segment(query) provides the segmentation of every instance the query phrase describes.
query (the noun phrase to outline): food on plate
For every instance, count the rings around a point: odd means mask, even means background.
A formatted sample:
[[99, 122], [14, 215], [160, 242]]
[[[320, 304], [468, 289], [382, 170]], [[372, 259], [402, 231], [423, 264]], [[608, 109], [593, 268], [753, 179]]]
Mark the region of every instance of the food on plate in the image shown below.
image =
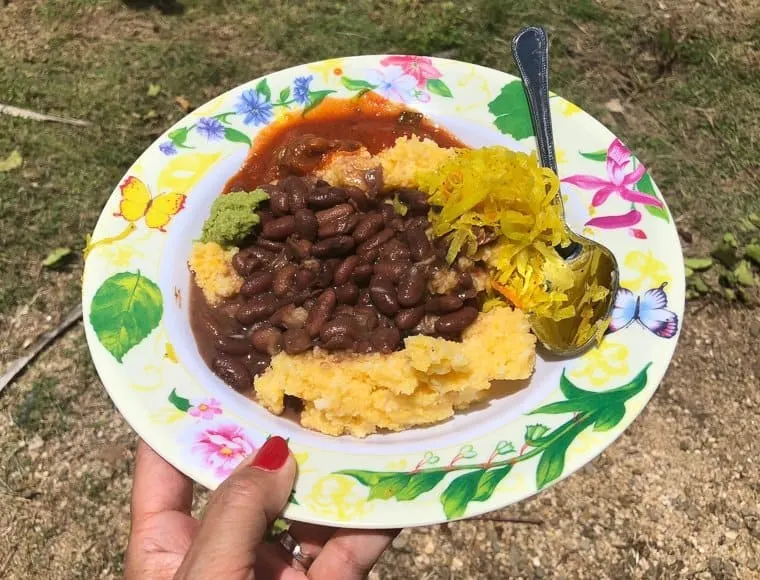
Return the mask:
[[249, 192], [231, 192], [216, 199], [212, 205], [210, 215], [204, 223], [201, 238], [201, 242], [214, 242], [223, 246], [232, 246], [241, 241], [251, 232], [252, 228], [260, 222], [260, 218], [256, 211], [259, 204], [269, 199], [267, 193], [260, 189]]
[[360, 437], [383, 430], [396, 431], [441, 421], [488, 397], [493, 381], [526, 379], [534, 372], [536, 340], [527, 323], [531, 311], [559, 319], [570, 315], [564, 293], [563, 263], [553, 246], [564, 243], [556, 174], [539, 167], [535, 157], [496, 146], [473, 150], [420, 115], [371, 95], [351, 100], [328, 99], [307, 115], [291, 114], [261, 131], [244, 166], [227, 184], [191, 253], [191, 322], [201, 356], [221, 379], [276, 414], [285, 414], [306, 427], [331, 435], [349, 434]]

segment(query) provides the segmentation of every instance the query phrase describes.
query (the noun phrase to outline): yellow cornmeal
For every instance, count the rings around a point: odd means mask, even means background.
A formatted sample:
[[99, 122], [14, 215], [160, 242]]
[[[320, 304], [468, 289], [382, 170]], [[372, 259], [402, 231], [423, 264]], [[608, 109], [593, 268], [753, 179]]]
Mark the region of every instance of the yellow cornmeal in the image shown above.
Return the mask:
[[196, 283], [202, 291], [208, 303], [214, 305], [218, 303], [224, 298], [233, 296], [239, 291], [243, 281], [231, 265], [231, 259], [238, 250], [234, 248], [226, 250], [214, 242], [205, 243], [195, 242], [189, 260], [189, 266], [195, 275]]
[[382, 165], [384, 188], [415, 187], [415, 178], [418, 172], [432, 171], [455, 154], [455, 150], [440, 147], [434, 141], [413, 136], [409, 137], [398, 137], [393, 146], [372, 157], [365, 148], [351, 154], [343, 153], [334, 155], [327, 164], [315, 173], [318, 177], [335, 186], [351, 186], [367, 189], [362, 177], [363, 171]]
[[258, 401], [276, 415], [284, 411], [284, 395], [296, 396], [303, 401], [301, 425], [331, 435], [351, 434], [360, 438], [382, 429], [397, 431], [446, 419], [458, 411], [486, 397], [492, 380], [511, 380], [528, 378], [532, 374], [535, 363], [535, 338], [523, 313], [508, 307], [500, 307], [479, 315], [475, 322], [464, 332], [462, 343], [418, 335], [405, 339], [405, 349], [388, 355], [376, 354], [360, 355], [347, 353], [333, 354], [317, 351], [297, 355], [279, 354], [272, 359], [271, 367], [253, 382]]

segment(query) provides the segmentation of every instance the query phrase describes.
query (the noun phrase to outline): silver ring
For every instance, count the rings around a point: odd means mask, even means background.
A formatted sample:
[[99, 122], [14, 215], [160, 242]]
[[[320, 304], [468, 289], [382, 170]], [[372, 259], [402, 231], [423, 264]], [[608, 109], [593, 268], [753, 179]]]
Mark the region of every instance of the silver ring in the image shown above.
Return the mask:
[[304, 552], [299, 542], [286, 530], [279, 534], [278, 539], [279, 543], [292, 557], [296, 561], [306, 570], [308, 570], [314, 561], [314, 557]]

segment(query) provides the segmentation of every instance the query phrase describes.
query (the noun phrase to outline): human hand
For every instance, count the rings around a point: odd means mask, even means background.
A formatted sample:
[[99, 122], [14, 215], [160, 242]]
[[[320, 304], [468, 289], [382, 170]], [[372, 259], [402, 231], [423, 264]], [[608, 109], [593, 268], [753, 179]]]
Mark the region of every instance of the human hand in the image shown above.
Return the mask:
[[272, 436], [254, 456], [248, 458], [213, 492], [202, 521], [190, 516], [193, 496], [192, 482], [164, 460], [141, 440], [138, 445], [132, 495], [132, 525], [126, 557], [125, 576], [128, 580], [208, 579], [273, 580], [358, 580], [364, 578], [399, 530], [348, 530], [298, 523], [291, 525], [290, 532], [306, 553], [315, 558], [307, 572], [278, 544], [263, 542], [267, 530], [286, 504], [295, 479], [296, 465], [284, 439]]

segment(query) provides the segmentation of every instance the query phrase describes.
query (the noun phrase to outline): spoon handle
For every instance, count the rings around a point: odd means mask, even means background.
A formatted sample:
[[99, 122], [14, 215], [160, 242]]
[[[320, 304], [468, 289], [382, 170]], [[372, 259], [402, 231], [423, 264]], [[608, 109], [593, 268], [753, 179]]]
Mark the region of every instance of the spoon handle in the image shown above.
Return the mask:
[[[512, 40], [512, 53], [522, 79], [528, 102], [531, 119], [536, 138], [540, 164], [558, 174], [551, 119], [548, 84], [548, 40], [546, 32], [542, 27], [530, 27], [522, 28]], [[555, 248], [562, 259], [569, 260], [578, 256], [583, 247], [576, 241], [572, 240], [566, 247], [559, 246]]]
[[553, 142], [553, 137], [549, 98], [548, 65], [548, 39], [545, 30], [541, 27], [532, 26], [521, 29], [514, 38], [512, 42], [512, 54], [521, 76], [528, 101], [531, 118], [537, 143], [540, 162], [543, 167], [550, 168], [557, 174], [556, 157]]

